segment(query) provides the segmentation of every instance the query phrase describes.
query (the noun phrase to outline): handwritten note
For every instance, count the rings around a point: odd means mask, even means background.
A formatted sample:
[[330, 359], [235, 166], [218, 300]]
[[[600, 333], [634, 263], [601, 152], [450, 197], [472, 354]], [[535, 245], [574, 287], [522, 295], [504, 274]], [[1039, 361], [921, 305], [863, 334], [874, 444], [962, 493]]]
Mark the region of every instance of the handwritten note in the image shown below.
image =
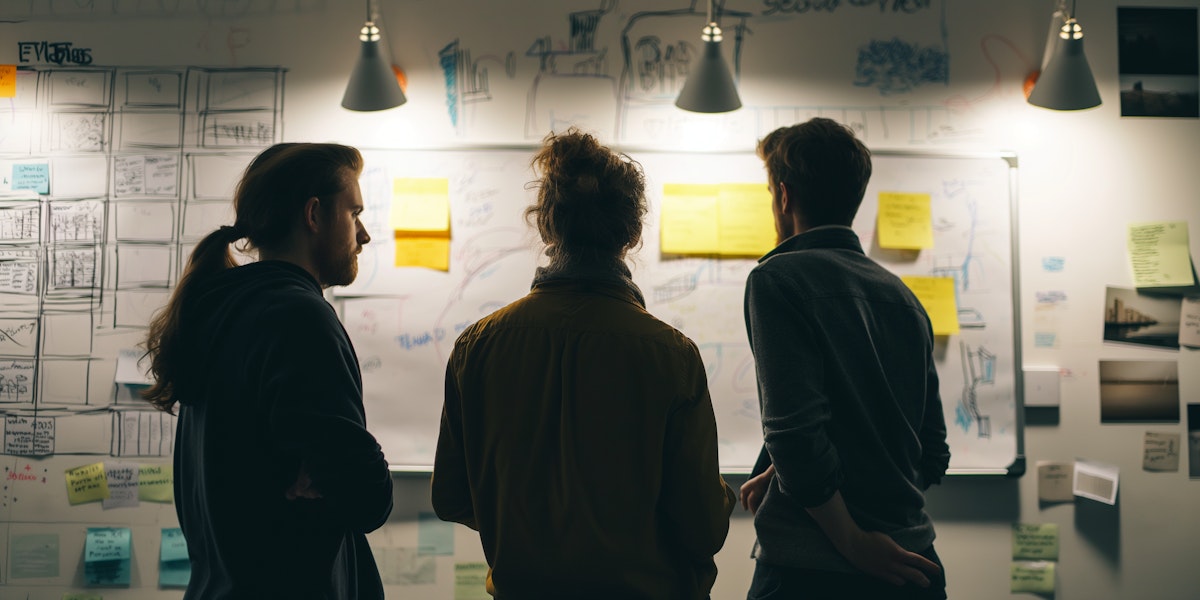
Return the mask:
[[1133, 271], [1135, 287], [1159, 287], [1190, 286], [1195, 283], [1189, 249], [1187, 221], [1134, 224], [1129, 226], [1127, 247]]
[[191, 570], [186, 541], [180, 528], [163, 528], [161, 532], [160, 561], [159, 570], [159, 586], [164, 587], [186, 587], [190, 579]]
[[717, 211], [718, 186], [705, 184], [664, 184], [660, 221], [660, 248], [662, 253], [688, 255], [717, 253], [719, 249], [719, 223]]
[[11, 190], [29, 190], [41, 194], [49, 194], [50, 172], [49, 163], [24, 163], [18, 162], [12, 164], [12, 177]]
[[1010, 569], [1011, 593], [1028, 593], [1053, 594], [1055, 590], [1055, 563], [1047, 561], [1041, 562], [1013, 562]]
[[930, 319], [934, 335], [951, 335], [959, 333], [958, 313], [956, 303], [954, 279], [947, 277], [933, 277], [903, 276], [902, 280], [910, 289], [925, 309]]
[[102, 500], [110, 496], [106, 475], [103, 463], [95, 463], [66, 470], [66, 481], [69, 504], [74, 505]]
[[55, 577], [59, 576], [59, 540], [57, 534], [32, 534], [28, 535], [13, 535], [10, 544], [10, 576], [15, 579], [44, 578]]
[[395, 242], [394, 264], [398, 267], [421, 267], [447, 272], [450, 267], [450, 247], [451, 241], [449, 237], [434, 235], [424, 235], [397, 231], [394, 238]]
[[139, 505], [139, 467], [136, 463], [120, 462], [107, 462], [105, 466], [105, 474], [110, 495], [101, 503], [104, 509], [123, 507], [135, 507]]
[[880, 247], [891, 249], [923, 249], [934, 247], [931, 208], [931, 195], [923, 193], [911, 193], [879, 192], [877, 227]]
[[757, 257], [771, 250], [776, 242], [775, 222], [771, 211], [772, 199], [765, 185], [758, 183], [724, 183], [720, 184], [665, 184], [660, 222], [660, 251], [665, 254], [694, 255], [714, 255], [728, 257]]
[[85, 580], [90, 585], [129, 585], [130, 577], [132, 536], [130, 528], [88, 528], [85, 546]]
[[139, 466], [138, 485], [138, 498], [143, 501], [170, 503], [174, 501], [173, 492], [173, 465], [144, 464]]
[[1058, 524], [1013, 524], [1012, 531], [1012, 558], [1017, 559], [1044, 560], [1057, 560], [1059, 548]]
[[486, 581], [488, 573], [488, 564], [481, 562], [471, 562], [467, 563], [454, 563], [454, 600], [490, 600], [491, 596], [486, 590]]
[[1200, 297], [1187, 297], [1182, 300], [1181, 305], [1181, 310], [1179, 340], [1180, 346], [1196, 347], [1200, 347]]
[[16, 96], [16, 84], [17, 70], [16, 65], [0, 65], [0, 98], [12, 98]]
[[1037, 468], [1038, 497], [1040, 502], [1074, 502], [1074, 495], [1072, 486], [1074, 475], [1074, 462], [1064, 462], [1038, 461]]
[[53, 454], [55, 445], [55, 432], [56, 426], [54, 417], [38, 417], [23, 415], [6, 415], [4, 423], [4, 454], [27, 456], [44, 456]]
[[1181, 434], [1175, 433], [1146, 431], [1145, 435], [1143, 467], [1145, 471], [1157, 471], [1174, 472], [1179, 470], [1181, 447]]

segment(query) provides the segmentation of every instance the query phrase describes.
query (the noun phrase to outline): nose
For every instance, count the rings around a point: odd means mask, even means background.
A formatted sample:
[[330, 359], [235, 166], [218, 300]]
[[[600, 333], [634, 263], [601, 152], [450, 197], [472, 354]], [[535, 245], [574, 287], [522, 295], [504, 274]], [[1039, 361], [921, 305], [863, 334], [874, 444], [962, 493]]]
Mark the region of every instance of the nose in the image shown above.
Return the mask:
[[365, 228], [360, 222], [358, 227], [359, 231], [358, 239], [360, 246], [366, 244], [370, 242], [371, 238], [369, 234]]

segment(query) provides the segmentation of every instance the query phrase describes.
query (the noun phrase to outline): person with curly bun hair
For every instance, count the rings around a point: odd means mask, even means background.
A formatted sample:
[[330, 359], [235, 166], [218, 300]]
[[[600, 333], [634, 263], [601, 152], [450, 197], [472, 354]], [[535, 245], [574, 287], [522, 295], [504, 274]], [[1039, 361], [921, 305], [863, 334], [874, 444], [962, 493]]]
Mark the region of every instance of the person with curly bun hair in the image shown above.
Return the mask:
[[715, 420], [703, 363], [694, 342], [650, 314], [624, 260], [640, 243], [646, 206], [641, 165], [599, 144], [595, 138], [573, 129], [547, 138], [532, 162], [539, 175], [536, 202], [525, 211], [545, 245], [546, 266], [537, 270], [529, 294], [467, 328], [457, 339], [447, 366], [444, 407], [432, 481], [432, 502], [439, 517], [478, 530], [490, 569], [486, 588], [498, 598], [707, 599], [717, 574], [713, 556], [724, 543], [736, 496], [719, 474]]

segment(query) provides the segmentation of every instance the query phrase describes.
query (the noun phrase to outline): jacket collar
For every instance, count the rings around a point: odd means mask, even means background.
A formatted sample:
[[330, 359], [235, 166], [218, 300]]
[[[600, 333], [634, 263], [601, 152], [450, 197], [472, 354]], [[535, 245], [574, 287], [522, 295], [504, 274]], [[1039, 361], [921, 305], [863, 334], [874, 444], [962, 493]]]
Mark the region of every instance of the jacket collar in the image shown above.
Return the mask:
[[785, 240], [765, 255], [759, 259], [760, 263], [777, 254], [812, 249], [843, 249], [865, 254], [858, 236], [850, 227], [839, 225], [828, 225], [816, 227], [795, 235]]
[[620, 261], [608, 263], [574, 262], [558, 263], [538, 268], [531, 286], [532, 291], [578, 291], [598, 293], [625, 300], [645, 308], [645, 300], [639, 288], [632, 280], [631, 273], [626, 265]]

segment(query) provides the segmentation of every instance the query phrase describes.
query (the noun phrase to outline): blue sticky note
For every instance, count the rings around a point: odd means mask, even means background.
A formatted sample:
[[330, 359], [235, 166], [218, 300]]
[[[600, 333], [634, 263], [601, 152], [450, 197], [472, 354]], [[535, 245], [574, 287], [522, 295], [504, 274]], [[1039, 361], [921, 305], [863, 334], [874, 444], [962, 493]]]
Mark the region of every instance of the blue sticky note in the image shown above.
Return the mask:
[[454, 555], [454, 524], [442, 521], [434, 513], [422, 512], [418, 516], [418, 555]]
[[187, 587], [191, 573], [190, 562], [185, 538], [180, 528], [163, 528], [160, 552], [159, 587]]
[[1065, 267], [1065, 257], [1043, 257], [1042, 262], [1043, 269], [1048, 272], [1062, 272]]
[[131, 553], [132, 537], [130, 528], [88, 528], [85, 547], [85, 580], [88, 585], [125, 586], [130, 585]]
[[1057, 334], [1052, 332], [1035, 332], [1034, 337], [1035, 347], [1044, 348], [1054, 348], [1057, 344]]
[[49, 163], [14, 163], [12, 167], [12, 190], [31, 190], [41, 194], [49, 194], [49, 185], [50, 181], [49, 170]]

